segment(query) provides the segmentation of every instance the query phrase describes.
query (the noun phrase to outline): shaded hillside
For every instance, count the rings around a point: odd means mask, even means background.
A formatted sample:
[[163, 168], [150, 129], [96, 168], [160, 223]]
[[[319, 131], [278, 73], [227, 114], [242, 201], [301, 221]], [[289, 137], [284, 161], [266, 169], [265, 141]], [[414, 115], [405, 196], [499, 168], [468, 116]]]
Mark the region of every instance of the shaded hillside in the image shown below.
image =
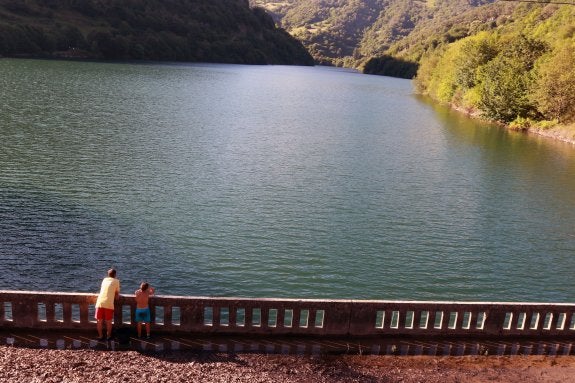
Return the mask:
[[247, 0], [17, 0], [0, 0], [0, 56], [15, 56], [80, 57], [84, 58], [162, 60], [258, 64], [288, 64], [313, 65], [313, 60], [300, 43], [283, 30], [276, 28], [273, 20], [262, 9], [250, 9]]
[[[315, 59], [321, 63], [341, 66], [360, 67], [373, 58], [386, 56], [417, 62], [423, 51], [413, 52], [395, 46], [419, 31], [437, 31], [435, 38], [439, 41], [452, 41], [466, 35], [469, 23], [474, 20], [463, 20], [460, 16], [495, 0], [304, 0], [250, 0], [252, 6], [260, 6], [266, 9], [282, 27], [303, 42]], [[414, 39], [412, 44], [426, 44], [418, 39]], [[439, 25], [443, 25], [439, 30], [435, 27]], [[414, 50], [421, 48], [414, 45]], [[395, 50], [390, 54], [389, 49]]]

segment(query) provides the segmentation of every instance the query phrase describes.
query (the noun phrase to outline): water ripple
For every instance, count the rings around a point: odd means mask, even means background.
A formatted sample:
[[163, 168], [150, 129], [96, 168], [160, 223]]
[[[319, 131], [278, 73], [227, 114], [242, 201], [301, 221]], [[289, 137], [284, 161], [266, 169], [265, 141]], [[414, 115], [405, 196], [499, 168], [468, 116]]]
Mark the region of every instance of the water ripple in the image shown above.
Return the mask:
[[149, 280], [163, 294], [389, 299], [533, 300], [574, 301], [575, 282], [569, 272], [575, 265], [575, 204], [574, 157], [573, 150], [477, 123], [441, 108], [434, 109], [411, 96], [410, 81], [361, 75], [336, 69], [210, 65], [139, 65], [20, 60], [0, 60], [0, 139], [0, 273], [0, 288], [96, 291], [107, 267], [117, 267], [124, 291], [131, 292], [141, 280]]

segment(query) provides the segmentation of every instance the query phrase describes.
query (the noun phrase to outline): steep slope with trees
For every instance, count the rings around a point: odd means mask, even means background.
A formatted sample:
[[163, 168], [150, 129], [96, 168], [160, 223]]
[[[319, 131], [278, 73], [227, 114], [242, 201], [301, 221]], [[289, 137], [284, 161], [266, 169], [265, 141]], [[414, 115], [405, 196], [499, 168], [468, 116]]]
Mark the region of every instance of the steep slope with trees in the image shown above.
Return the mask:
[[[371, 71], [383, 67], [401, 71], [405, 68], [408, 77], [414, 76], [413, 64], [417, 62], [422, 53], [413, 53], [404, 46], [395, 47], [414, 33], [433, 30], [437, 39], [455, 40], [466, 35], [468, 27], [468, 19], [457, 20], [458, 17], [495, 0], [312, 0], [250, 0], [251, 5], [265, 8], [279, 24], [304, 43], [317, 62], [325, 64], [360, 68], [369, 60], [380, 57], [384, 59], [383, 63], [371, 63]], [[439, 25], [443, 26], [444, 31], [435, 28]], [[415, 44], [420, 42], [416, 39], [409, 44]], [[402, 59], [398, 62], [392, 62], [396, 58]]]
[[263, 64], [289, 64], [312, 65], [313, 59], [299, 42], [283, 30], [276, 27], [272, 18], [260, 9], [250, 9], [247, 0], [28, 0], [24, 1], [0, 0], [0, 56], [23, 56], [76, 57], [106, 59], [131, 59]]
[[551, 5], [519, 4], [508, 14], [498, 20], [495, 28], [477, 33], [453, 43], [439, 47], [423, 56], [416, 80], [417, 87], [421, 93], [427, 94], [435, 99], [507, 124], [518, 129], [535, 129], [544, 130], [554, 125], [575, 123], [575, 35], [575, 7], [566, 5]]

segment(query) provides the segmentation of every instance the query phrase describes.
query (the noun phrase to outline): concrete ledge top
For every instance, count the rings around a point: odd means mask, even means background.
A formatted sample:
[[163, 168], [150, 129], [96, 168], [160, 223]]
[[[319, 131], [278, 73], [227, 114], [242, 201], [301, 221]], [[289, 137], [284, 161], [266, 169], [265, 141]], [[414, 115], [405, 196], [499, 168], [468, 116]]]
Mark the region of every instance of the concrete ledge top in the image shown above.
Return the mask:
[[[528, 302], [507, 302], [485, 301], [429, 301], [407, 300], [372, 300], [350, 299], [312, 299], [306, 298], [302, 299], [294, 298], [269, 298], [247, 297], [226, 297], [204, 296], [182, 296], [160, 295], [155, 295], [151, 298], [184, 300], [239, 301], [284, 302], [328, 303], [359, 304], [372, 304], [431, 305], [450, 305], [455, 306], [460, 305], [505, 306], [541, 306], [570, 307], [575, 306], [575, 303]], [[75, 296], [96, 297], [98, 293], [64, 292], [36, 291], [0, 290], [0, 295], [36, 295], [51, 296], [55, 297], [60, 296]], [[134, 294], [121, 294], [121, 297], [129, 298], [133, 298]]]

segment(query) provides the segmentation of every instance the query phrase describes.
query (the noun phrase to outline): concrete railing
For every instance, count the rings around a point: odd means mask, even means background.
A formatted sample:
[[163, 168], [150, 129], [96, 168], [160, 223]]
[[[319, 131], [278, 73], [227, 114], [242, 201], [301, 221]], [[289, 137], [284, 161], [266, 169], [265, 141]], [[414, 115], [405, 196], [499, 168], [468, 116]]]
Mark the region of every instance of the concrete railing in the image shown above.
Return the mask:
[[[150, 298], [150, 304], [155, 332], [188, 333], [341, 336], [382, 336], [445, 337], [528, 337], [573, 338], [575, 334], [575, 304], [545, 303], [457, 302], [337, 300], [221, 298], [201, 297], [155, 296]], [[59, 329], [94, 330], [95, 294], [10, 291], [0, 291], [0, 328], [27, 329]], [[134, 324], [135, 300], [133, 295], [122, 295], [116, 303], [114, 323]]]

